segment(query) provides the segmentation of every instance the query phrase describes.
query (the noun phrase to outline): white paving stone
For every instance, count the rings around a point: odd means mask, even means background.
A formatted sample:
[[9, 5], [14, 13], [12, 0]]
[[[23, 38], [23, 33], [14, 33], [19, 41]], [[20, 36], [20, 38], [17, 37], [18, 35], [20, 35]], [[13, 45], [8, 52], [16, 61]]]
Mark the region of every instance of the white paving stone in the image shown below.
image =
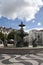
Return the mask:
[[43, 60], [43, 58], [39, 56], [33, 55], [33, 54], [29, 56], [33, 57], [34, 59], [38, 59]]
[[24, 60], [31, 63], [33, 64], [31, 65], [38, 65], [39, 63], [37, 61], [33, 60]]
[[[33, 65], [39, 65], [40, 62], [42, 63], [40, 65], [43, 65], [43, 53], [38, 53], [36, 54], [29, 54], [21, 55], [17, 55], [11, 54], [13, 55], [8, 54], [4, 54], [0, 55], [0, 65], [26, 65], [25, 63], [27, 63], [27, 65], [29, 65], [29, 63]], [[8, 64], [6, 62], [7, 59]], [[1, 58], [2, 56], [2, 60]], [[4, 58], [3, 59], [3, 57], [4, 57]], [[40, 61], [40, 60], [41, 60], [42, 61]]]
[[21, 63], [20, 63], [16, 63], [13, 65], [25, 65]]
[[42, 56], [43, 56], [43, 54], [41, 53], [36, 54]]
[[3, 54], [3, 56], [6, 60], [7, 59], [11, 57], [7, 54]]
[[28, 58], [24, 55], [20, 57], [22, 58], [20, 59], [31, 59], [33, 58]]
[[11, 62], [19, 62], [21, 61], [14, 59], [16, 58], [12, 58], [8, 60]]
[[43, 65], [43, 63], [40, 64]]

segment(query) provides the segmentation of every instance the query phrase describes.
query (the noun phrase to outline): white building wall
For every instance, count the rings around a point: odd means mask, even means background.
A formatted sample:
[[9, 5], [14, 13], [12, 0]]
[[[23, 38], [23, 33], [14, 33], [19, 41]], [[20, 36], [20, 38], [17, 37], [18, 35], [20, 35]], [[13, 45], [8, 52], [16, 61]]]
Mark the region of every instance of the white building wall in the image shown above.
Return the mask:
[[42, 45], [43, 43], [43, 31], [42, 33]]
[[30, 31], [29, 34], [29, 44], [32, 45], [32, 40], [35, 39], [35, 33], [32, 31]]
[[[29, 40], [30, 46], [32, 43], [32, 39], [33, 41], [36, 37], [36, 43], [39, 45], [43, 45], [43, 31], [39, 30], [33, 30], [32, 32], [32, 29], [29, 33]], [[38, 37], [39, 35], [39, 39]], [[41, 41], [40, 42], [40, 40], [41, 40]]]

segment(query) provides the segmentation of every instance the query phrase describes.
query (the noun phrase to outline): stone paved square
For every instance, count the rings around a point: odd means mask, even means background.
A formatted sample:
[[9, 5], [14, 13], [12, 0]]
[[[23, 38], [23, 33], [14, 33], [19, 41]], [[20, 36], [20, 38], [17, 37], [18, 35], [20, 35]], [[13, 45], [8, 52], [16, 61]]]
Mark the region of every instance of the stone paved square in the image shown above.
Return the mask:
[[31, 54], [20, 55], [10, 54], [0, 54], [0, 65], [43, 65], [43, 52], [39, 52], [41, 53]]

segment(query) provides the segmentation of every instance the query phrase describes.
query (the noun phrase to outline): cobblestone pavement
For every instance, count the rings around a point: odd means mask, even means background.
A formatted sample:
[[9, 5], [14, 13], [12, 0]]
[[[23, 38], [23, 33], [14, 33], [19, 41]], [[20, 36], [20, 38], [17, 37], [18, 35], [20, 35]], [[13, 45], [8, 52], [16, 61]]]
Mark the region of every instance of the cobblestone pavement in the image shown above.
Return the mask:
[[41, 53], [31, 54], [20, 55], [10, 54], [0, 54], [0, 65], [43, 65], [43, 52], [39, 52]]

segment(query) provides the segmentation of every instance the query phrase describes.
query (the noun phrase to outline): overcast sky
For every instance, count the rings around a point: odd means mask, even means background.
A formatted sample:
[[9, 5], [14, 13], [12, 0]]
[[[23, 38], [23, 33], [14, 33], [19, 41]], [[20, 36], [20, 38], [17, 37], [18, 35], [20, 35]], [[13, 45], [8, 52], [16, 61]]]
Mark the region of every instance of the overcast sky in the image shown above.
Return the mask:
[[43, 0], [0, 0], [0, 26], [10, 27], [18, 29], [19, 28], [18, 26], [22, 20], [23, 22], [26, 26], [24, 29], [27, 31], [30, 29], [35, 28], [41, 28], [39, 29], [43, 28]]

